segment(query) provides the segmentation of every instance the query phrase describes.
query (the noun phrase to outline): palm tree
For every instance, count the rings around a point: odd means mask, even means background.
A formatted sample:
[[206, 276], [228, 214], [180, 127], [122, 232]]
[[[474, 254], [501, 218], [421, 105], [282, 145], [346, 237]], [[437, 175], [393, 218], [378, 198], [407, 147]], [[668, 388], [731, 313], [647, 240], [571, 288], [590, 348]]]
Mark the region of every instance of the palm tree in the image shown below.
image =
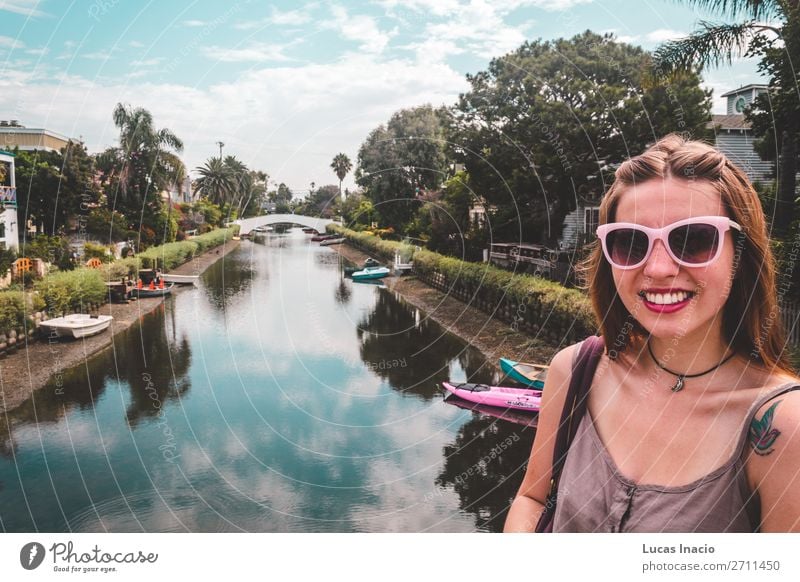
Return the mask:
[[107, 149], [102, 155], [103, 160], [100, 165], [115, 190], [114, 196], [109, 198], [109, 205], [114, 208], [118, 194], [132, 208], [141, 208], [150, 192], [159, 192], [167, 187], [171, 181], [180, 175], [185, 175], [185, 168], [177, 156], [183, 149], [183, 142], [169, 129], [157, 129], [154, 125], [152, 115], [144, 108], [134, 108], [118, 103], [113, 112], [113, 119], [120, 132], [119, 147]]
[[229, 166], [227, 166], [223, 160], [217, 157], [213, 157], [208, 159], [204, 166], [195, 169], [200, 175], [195, 184], [195, 191], [212, 202], [221, 206], [230, 200], [236, 191], [236, 183]]
[[[733, 18], [744, 17], [746, 21], [739, 24], [700, 22], [699, 29], [688, 37], [665, 43], [654, 52], [654, 65], [657, 72], [667, 74], [682, 70], [730, 64], [735, 56], [761, 56], [760, 69], [770, 74], [769, 93], [746, 114], [751, 121], [766, 114], [770, 116], [767, 129], [762, 137], [771, 137], [773, 142], [778, 144], [778, 192], [773, 227], [777, 233], [786, 233], [792, 221], [796, 184], [798, 137], [800, 133], [800, 96], [792, 57], [800, 54], [800, 0], [682, 0], [688, 5], [709, 10]], [[754, 112], [756, 108], [770, 109], [765, 112]]]
[[342, 196], [342, 182], [346, 175], [352, 168], [352, 164], [347, 155], [343, 153], [339, 153], [334, 158], [330, 167], [333, 169], [339, 180], [339, 195]]

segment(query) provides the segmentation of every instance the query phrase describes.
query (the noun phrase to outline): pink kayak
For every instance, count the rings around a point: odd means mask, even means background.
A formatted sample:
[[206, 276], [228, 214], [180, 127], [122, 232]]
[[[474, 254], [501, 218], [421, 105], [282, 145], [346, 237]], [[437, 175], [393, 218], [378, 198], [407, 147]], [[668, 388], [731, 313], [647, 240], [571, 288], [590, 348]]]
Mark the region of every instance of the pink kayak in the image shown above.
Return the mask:
[[489, 386], [485, 384], [463, 383], [452, 384], [447, 382], [442, 382], [443, 387], [451, 393], [465, 400], [479, 404], [498, 407], [538, 412], [540, 407], [542, 391], [538, 390], [495, 386]]

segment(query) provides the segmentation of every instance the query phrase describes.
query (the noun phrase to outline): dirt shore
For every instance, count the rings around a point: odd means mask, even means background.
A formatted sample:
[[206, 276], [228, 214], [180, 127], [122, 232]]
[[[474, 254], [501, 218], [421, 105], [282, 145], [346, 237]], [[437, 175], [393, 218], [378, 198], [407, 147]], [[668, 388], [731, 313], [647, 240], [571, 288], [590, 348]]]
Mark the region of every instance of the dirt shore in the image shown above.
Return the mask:
[[[0, 412], [9, 411], [19, 406], [31, 397], [34, 391], [46, 385], [53, 375], [82, 362], [94, 354], [111, 346], [114, 335], [130, 327], [144, 315], [154, 310], [163, 302], [165, 298], [146, 298], [123, 304], [104, 304], [97, 313], [114, 316], [109, 333], [103, 333], [76, 341], [51, 341], [45, 338], [20, 345], [15, 352], [0, 359]], [[229, 241], [220, 247], [214, 248], [170, 272], [178, 274], [198, 275], [226, 254], [236, 249], [239, 245], [239, 241]], [[176, 286], [173, 291], [180, 293], [180, 287]]]
[[[430, 287], [413, 276], [408, 275], [399, 277], [391, 276], [384, 279], [386, 285], [403, 299], [424, 312], [429, 317], [454, 334], [473, 345], [482, 352], [489, 362], [496, 366], [499, 357], [504, 357], [520, 361], [536, 363], [548, 363], [559, 349], [527, 334], [514, 331], [509, 324], [446, 294]], [[332, 246], [345, 258], [360, 266], [369, 255], [346, 244]]]

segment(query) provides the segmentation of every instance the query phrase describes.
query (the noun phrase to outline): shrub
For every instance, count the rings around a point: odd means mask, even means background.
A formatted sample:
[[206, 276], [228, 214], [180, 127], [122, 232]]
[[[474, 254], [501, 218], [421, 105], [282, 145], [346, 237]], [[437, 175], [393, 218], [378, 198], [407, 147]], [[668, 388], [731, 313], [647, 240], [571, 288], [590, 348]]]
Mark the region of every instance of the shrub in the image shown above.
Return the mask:
[[104, 303], [107, 298], [107, 291], [101, 270], [81, 268], [68, 272], [59, 272], [49, 275], [35, 284], [36, 289], [45, 303], [49, 311], [56, 314], [86, 310], [86, 305], [90, 303]]
[[93, 258], [97, 258], [106, 263], [113, 261], [113, 253], [109, 253], [109, 248], [101, 244], [97, 244], [90, 242], [86, 242], [84, 246], [84, 260], [88, 260]]
[[26, 315], [30, 315], [33, 311], [38, 311], [44, 308], [44, 302], [38, 295], [19, 291], [2, 291], [0, 294], [0, 332], [4, 333], [12, 329], [17, 329], [23, 327]]

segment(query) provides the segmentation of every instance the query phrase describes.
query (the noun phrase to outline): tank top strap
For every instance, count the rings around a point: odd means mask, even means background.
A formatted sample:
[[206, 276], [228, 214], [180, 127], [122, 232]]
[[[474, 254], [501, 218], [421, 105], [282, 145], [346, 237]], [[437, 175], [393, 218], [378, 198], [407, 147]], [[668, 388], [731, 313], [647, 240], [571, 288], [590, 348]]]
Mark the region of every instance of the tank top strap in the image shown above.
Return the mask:
[[744, 427], [743, 425], [738, 443], [736, 448], [737, 454], [737, 458], [740, 459], [748, 438], [752, 421], [758, 410], [765, 404], [771, 400], [789, 392], [800, 389], [800, 383], [794, 382], [788, 382], [775, 388], [758, 398], [751, 406], [745, 419]]

